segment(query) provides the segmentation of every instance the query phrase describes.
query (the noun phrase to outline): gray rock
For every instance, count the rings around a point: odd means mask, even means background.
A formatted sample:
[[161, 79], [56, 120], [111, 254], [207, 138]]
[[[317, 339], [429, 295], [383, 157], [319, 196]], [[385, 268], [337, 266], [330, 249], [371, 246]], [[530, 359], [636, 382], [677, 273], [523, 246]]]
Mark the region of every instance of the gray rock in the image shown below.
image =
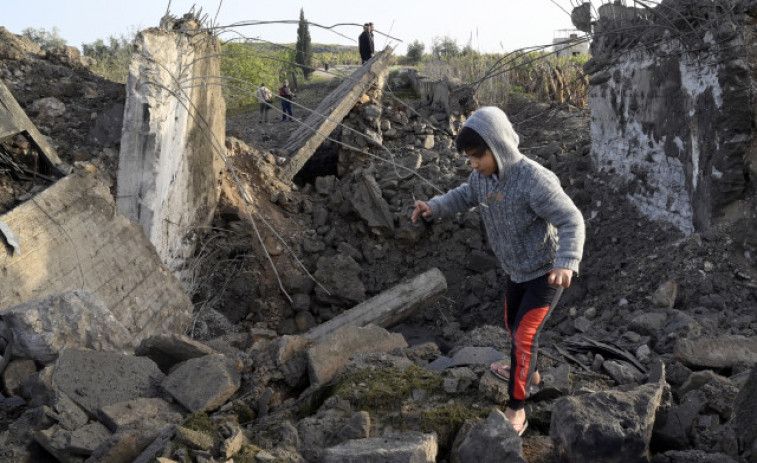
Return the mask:
[[221, 456], [227, 459], [231, 458], [235, 455], [241, 450], [242, 446], [245, 442], [245, 436], [241, 428], [235, 427], [232, 431], [231, 435], [222, 442], [220, 446], [220, 452]]
[[446, 368], [469, 365], [488, 366], [506, 357], [505, 354], [491, 347], [463, 347], [455, 352], [451, 359], [448, 360], [443, 357], [440, 357], [429, 364], [427, 368], [433, 371], [440, 371]]
[[371, 175], [364, 173], [354, 186], [350, 199], [353, 211], [365, 222], [367, 226], [384, 236], [390, 236], [394, 228], [394, 217], [386, 201], [383, 197], [381, 189], [375, 178]]
[[720, 453], [708, 453], [702, 450], [672, 450], [657, 455], [652, 459], [652, 463], [737, 463], [737, 461], [727, 455]]
[[215, 350], [202, 343], [180, 334], [159, 334], [144, 339], [136, 350], [136, 355], [148, 357], [153, 360], [165, 374], [174, 366], [184, 361], [206, 355], [211, 355], [217, 353]]
[[473, 424], [469, 423], [464, 424], [455, 439], [455, 443], [451, 452], [451, 462], [456, 463], [474, 462], [478, 463], [521, 462], [525, 463], [522, 446], [523, 442], [505, 416], [503, 412], [495, 408], [491, 412], [485, 421]]
[[570, 390], [570, 366], [566, 363], [562, 363], [558, 367], [541, 372], [542, 381], [540, 385], [535, 387], [532, 396], [532, 400], [551, 400], [569, 394]]
[[672, 309], [675, 303], [677, 295], [678, 286], [675, 281], [666, 281], [658, 286], [652, 296], [652, 302], [655, 307], [661, 308]]
[[639, 384], [644, 381], [645, 375], [629, 363], [618, 360], [605, 360], [602, 365], [602, 369], [619, 385], [634, 384]]
[[560, 399], [555, 405], [551, 418], [550, 434], [570, 461], [601, 461], [607, 463], [617, 462], [622, 463], [648, 461], [650, 440], [657, 410], [661, 402], [664, 387], [659, 384], [646, 384], [628, 392], [607, 391]]
[[352, 257], [342, 254], [331, 256], [323, 256], [318, 259], [314, 276], [328, 290], [329, 294], [319, 286], [314, 289], [317, 301], [324, 303], [346, 304], [352, 306], [366, 299], [365, 287], [359, 277], [362, 271], [361, 267]]
[[673, 406], [666, 412], [659, 415], [655, 424], [653, 440], [664, 448], [673, 449], [684, 449], [689, 447], [689, 436], [695, 419], [706, 402], [706, 398], [703, 392], [695, 390], [686, 394], [682, 399], [679, 404]]
[[486, 397], [496, 403], [502, 403], [508, 398], [508, 383], [498, 378], [489, 372], [488, 371], [482, 375], [479, 381], [478, 390]]
[[102, 444], [96, 449], [87, 461], [87, 463], [133, 463], [148, 446], [163, 434], [168, 432], [167, 428], [173, 428], [173, 426], [152, 427], [137, 429], [124, 429], [112, 435]]
[[747, 449], [753, 443], [757, 442], [757, 410], [757, 367], [753, 367], [746, 383], [739, 391], [734, 401], [733, 408], [733, 414], [731, 419], [742, 448]]
[[31, 359], [43, 365], [55, 360], [63, 348], [90, 348], [96, 350], [116, 351], [131, 350], [132, 337], [126, 329], [114, 316], [99, 296], [85, 291], [71, 291], [63, 293], [56, 294], [43, 299], [0, 310], [0, 318], [12, 332], [14, 337], [14, 356]]
[[55, 420], [59, 425], [65, 429], [72, 431], [82, 427], [88, 422], [89, 418], [84, 410], [76, 404], [64, 393], [59, 391], [56, 395], [57, 402], [52, 405], [52, 410], [46, 414]]
[[16, 396], [21, 395], [21, 385], [22, 381], [32, 374], [36, 373], [37, 369], [35, 362], [32, 360], [24, 359], [26, 360], [12, 360], [6, 367], [4, 372], [2, 372], [2, 389], [8, 394]]
[[367, 411], [361, 411], [352, 415], [352, 416], [344, 426], [342, 426], [338, 433], [342, 440], [368, 438], [370, 435], [371, 424], [370, 415]]
[[358, 327], [344, 325], [336, 330], [330, 335], [316, 343], [307, 350], [308, 369], [311, 385], [325, 384], [345, 368], [352, 354], [363, 352], [388, 352], [394, 349], [399, 349], [407, 347], [407, 343], [401, 334], [391, 333], [380, 327], [373, 325]]
[[163, 389], [174, 397], [177, 401], [191, 412], [215, 410], [222, 405], [239, 389], [241, 378], [236, 362], [224, 356], [206, 356], [188, 360], [177, 366], [165, 379], [162, 383]]
[[92, 416], [96, 415], [98, 409], [106, 405], [143, 397], [157, 397], [159, 393], [158, 386], [164, 377], [154, 362], [144, 357], [135, 357], [116, 353], [73, 350], [64, 350], [55, 364], [52, 373], [52, 384], [60, 391], [64, 392], [76, 403], [87, 411]]
[[757, 337], [748, 337], [732, 335], [713, 338], [701, 338], [693, 340], [687, 339], [679, 339], [675, 346], [675, 358], [686, 366], [701, 368], [729, 368], [741, 363], [748, 364], [757, 364]]
[[138, 427], [142, 422], [149, 421], [153, 421], [171, 424], [178, 424], [182, 422], [184, 418], [183, 411], [177, 406], [171, 404], [160, 398], [138, 398], [133, 400], [104, 406], [98, 412], [98, 417], [101, 422], [113, 432], [125, 427]]
[[423, 434], [419, 432], [409, 432], [393, 436], [351, 440], [324, 450], [322, 463], [352, 463], [356, 462], [367, 463], [435, 463], [438, 450], [437, 440], [435, 434]]
[[212, 437], [202, 432], [196, 431], [180, 426], [176, 426], [174, 429], [174, 437], [176, 441], [190, 448], [190, 449], [203, 450], [207, 451], [212, 449], [214, 445], [214, 441]]
[[168, 463], [171, 461], [165, 458], [165, 462], [158, 456], [166, 447], [174, 436], [175, 432], [173, 427], [167, 425], [161, 432], [133, 461], [132, 463], [153, 463], [157, 459], [158, 463]]
[[34, 433], [34, 437], [37, 442], [60, 461], [65, 463], [72, 462], [82, 462], [84, 458], [90, 455], [112, 435], [101, 423], [93, 422], [73, 431], [69, 431], [57, 425], [45, 430]]

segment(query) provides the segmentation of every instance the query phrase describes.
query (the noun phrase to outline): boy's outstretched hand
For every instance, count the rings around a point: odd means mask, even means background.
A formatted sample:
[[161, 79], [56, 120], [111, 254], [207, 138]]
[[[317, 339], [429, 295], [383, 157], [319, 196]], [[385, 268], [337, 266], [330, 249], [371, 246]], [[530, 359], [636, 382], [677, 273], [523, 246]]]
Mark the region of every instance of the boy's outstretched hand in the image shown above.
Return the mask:
[[548, 279], [548, 284], [555, 286], [560, 286], [566, 288], [570, 287], [573, 272], [570, 270], [565, 268], [555, 267], [550, 271]]
[[411, 216], [411, 220], [414, 224], [420, 216], [427, 218], [431, 217], [433, 214], [433, 212], [426, 202], [422, 201], [416, 200], [414, 204], [414, 208], [413, 212]]

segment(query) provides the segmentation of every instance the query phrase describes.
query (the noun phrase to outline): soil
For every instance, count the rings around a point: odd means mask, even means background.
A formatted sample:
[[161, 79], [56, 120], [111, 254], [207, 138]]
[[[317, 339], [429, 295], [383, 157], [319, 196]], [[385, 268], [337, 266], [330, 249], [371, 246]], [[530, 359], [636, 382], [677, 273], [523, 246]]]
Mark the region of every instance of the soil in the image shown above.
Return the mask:
[[[737, 328], [728, 326], [727, 320], [741, 319], [752, 313], [757, 299], [755, 268], [748, 249], [730, 224], [717, 225], [705, 233], [685, 237], [666, 223], [648, 221], [612, 187], [612, 180], [593, 171], [588, 111], [580, 108], [550, 105], [515, 96], [505, 108], [521, 138], [521, 151], [554, 171], [586, 218], [587, 238], [580, 275], [563, 297], [551, 320], [554, 326], [591, 308], [599, 312], [603, 322], [593, 334], [601, 338], [618, 336], [617, 329], [637, 313], [650, 309], [652, 295], [660, 283], [671, 281], [677, 283], [676, 309], [700, 309], [717, 317], [719, 330], [754, 336], [753, 321]], [[29, 55], [23, 60], [0, 60], [0, 76], [41, 132], [49, 137], [61, 158], [76, 168], [94, 172], [115, 189], [120, 137], [114, 127], [121, 127], [117, 113], [124, 103], [123, 86], [100, 78], [86, 71]], [[225, 314], [234, 323], [250, 324], [284, 332], [292, 329], [280, 325], [294, 315], [279, 282], [289, 269], [301, 274], [303, 265], [312, 273], [318, 256], [306, 255], [292, 259], [288, 252], [276, 251], [271, 258], [278, 268], [278, 277], [260, 244], [276, 242], [275, 234], [264, 226], [256, 232], [250, 226], [229, 174], [214, 223], [215, 230], [206, 236], [194, 266], [195, 280], [190, 286], [198, 311], [209, 309]], [[484, 324], [501, 324], [502, 315], [501, 271], [495, 266], [483, 273], [459, 267], [462, 262], [447, 258], [439, 251], [448, 245], [451, 253], [465, 260], [470, 249], [455, 252], [455, 243], [427, 242], [436, 232], [429, 232], [409, 250], [395, 243], [380, 242], [385, 248], [382, 256], [360, 262], [368, 297], [405, 278], [438, 266], [448, 278], [448, 296], [395, 330], [403, 332], [411, 343], [434, 338], [446, 351], [462, 333]], [[227, 134], [243, 146], [228, 157], [255, 196], [257, 210], [294, 250], [298, 249], [305, 233], [313, 228], [312, 210], [300, 205], [319, 202], [313, 192], [313, 179], [290, 188], [277, 182], [272, 169], [261, 161], [283, 145], [297, 124], [279, 122], [274, 111], [271, 115], [276, 122], [259, 123], [256, 108], [248, 111], [229, 111]], [[22, 175], [0, 162], [0, 211], [9, 209], [51, 183], [34, 175], [34, 146], [21, 134], [2, 145], [6, 157], [29, 167]], [[333, 69], [330, 75], [319, 71], [312, 82], [301, 83], [295, 103], [295, 118], [305, 113], [297, 105], [313, 107], [341, 81], [337, 78], [351, 69]], [[361, 241], [378, 242], [356, 226], [356, 217], [349, 215], [330, 220], [335, 233], [358, 250], [365, 249]], [[65, 104], [66, 114], [55, 118], [45, 117], [32, 103], [45, 97], [55, 97]], [[450, 174], [427, 180], [445, 190], [466, 180], [469, 170], [462, 164]], [[221, 321], [219, 327], [206, 327], [200, 337], [212, 336], [229, 327]], [[335, 145], [327, 140], [321, 154], [335, 151]], [[487, 248], [480, 226], [475, 226], [477, 239]], [[281, 195], [289, 198], [290, 207], [282, 207]], [[485, 293], [475, 293], [484, 279]]]
[[[211, 230], [203, 236], [186, 285], [195, 305], [195, 320], [188, 333], [200, 339], [263, 328], [283, 334], [297, 333], [350, 307], [345, 304], [320, 304], [316, 299], [291, 301], [291, 295], [312, 295], [315, 284], [308, 276], [316, 271], [318, 259], [345, 250], [356, 258], [367, 298], [435, 266], [447, 277], [448, 291], [444, 297], [392, 330], [404, 334], [410, 346], [433, 340], [444, 353], [474, 342], [476, 329], [491, 325], [502, 327], [504, 274], [488, 256], [488, 246], [476, 212], [441, 226], [424, 226], [419, 239], [409, 244], [371, 233], [354, 213], [337, 214], [316, 191], [315, 178], [299, 179], [294, 186], [282, 184], [275, 177], [276, 153], [298, 124], [278, 122], [259, 123], [257, 110], [229, 112], [227, 127], [230, 169], [222, 180], [222, 196]], [[613, 179], [594, 171], [591, 154], [590, 115], [586, 109], [548, 104], [516, 96], [504, 106], [520, 136], [522, 152], [554, 171], [586, 219], [587, 237], [580, 273], [552, 315], [540, 342], [547, 349], [580, 334], [633, 349], [641, 342], [623, 337], [632, 318], [660, 306], [655, 294], [662, 283], [674, 289], [672, 307], [697, 318], [707, 335], [757, 335], [757, 273], [751, 252], [737, 226], [724, 222], [705, 232], [685, 236], [668, 224], [645, 219], [613, 185]], [[0, 77], [42, 133], [49, 137], [62, 159], [77, 169], [84, 169], [106, 181], [115, 193], [120, 137], [115, 129], [121, 122], [117, 115], [124, 102], [124, 86], [103, 80], [85, 70], [57, 64], [37, 55], [19, 59], [0, 59]], [[0, 152], [0, 214], [51, 184], [35, 174], [35, 148], [23, 134], [3, 142]], [[449, 169], [422, 171], [427, 180], [444, 191], [465, 181], [470, 168], [450, 151], [451, 138], [437, 132], [437, 143]], [[320, 75], [314, 82], [301, 83], [296, 103], [312, 108], [340, 82]], [[65, 104], [66, 114], [51, 119], [33, 108], [34, 101], [53, 96]], [[413, 195], [424, 200], [435, 192], [413, 185], [395, 202], [405, 208], [399, 220], [408, 220]], [[313, 236], [328, 244], [323, 250], [303, 250], [306, 240]], [[247, 213], [237, 184], [242, 184], [253, 199], [254, 208]], [[313, 216], [320, 207], [328, 211], [328, 224], [318, 226]], [[336, 143], [326, 141], [318, 156], [335, 156]], [[659, 347], [662, 358], [672, 360], [672, 349]], [[421, 102], [409, 100], [405, 104], [421, 109]], [[507, 348], [508, 340], [489, 341]], [[6, 159], [27, 167], [20, 171]], [[294, 118], [304, 114], [295, 104]], [[586, 327], [580, 320], [590, 320], [590, 331]]]

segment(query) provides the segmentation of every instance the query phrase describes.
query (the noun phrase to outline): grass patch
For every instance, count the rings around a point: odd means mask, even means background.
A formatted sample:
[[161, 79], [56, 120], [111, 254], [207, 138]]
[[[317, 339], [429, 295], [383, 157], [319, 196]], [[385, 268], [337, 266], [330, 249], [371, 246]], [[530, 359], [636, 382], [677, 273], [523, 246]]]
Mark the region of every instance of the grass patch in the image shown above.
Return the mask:
[[443, 393], [443, 380], [440, 375], [424, 369], [415, 364], [403, 369], [397, 367], [371, 368], [345, 373], [338, 378], [337, 382], [326, 385], [313, 393], [307, 410], [302, 411], [307, 415], [315, 413], [328, 398], [338, 396], [347, 400], [357, 409], [372, 411], [386, 411], [400, 408], [404, 402], [411, 398], [413, 391], [424, 390], [428, 397]]
[[197, 412], [189, 415], [183, 425], [186, 428], [195, 431], [203, 433], [213, 438], [214, 442], [223, 438], [217, 427], [213, 423], [206, 412]]
[[450, 403], [446, 403], [438, 407], [421, 411], [421, 430], [426, 433], [433, 432], [437, 433], [440, 452], [445, 454], [451, 450], [454, 440], [460, 429], [466, 420], [474, 420], [485, 419], [490, 412], [490, 409], [476, 408], [462, 402], [457, 401]]
[[443, 392], [443, 380], [439, 375], [424, 369], [416, 365], [412, 365], [404, 369], [395, 367], [360, 370], [343, 375], [334, 390], [334, 394], [345, 398], [359, 409], [387, 410], [400, 407], [404, 402], [412, 397], [412, 392], [416, 390], [425, 390], [429, 396]]

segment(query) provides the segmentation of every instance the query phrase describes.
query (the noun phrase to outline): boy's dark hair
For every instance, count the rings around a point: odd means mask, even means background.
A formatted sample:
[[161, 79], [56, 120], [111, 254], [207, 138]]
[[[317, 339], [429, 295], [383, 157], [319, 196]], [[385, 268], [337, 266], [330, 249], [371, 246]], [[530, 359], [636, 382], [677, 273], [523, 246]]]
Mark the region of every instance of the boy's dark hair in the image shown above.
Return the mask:
[[456, 137], [455, 142], [457, 150], [461, 153], [469, 151], [471, 156], [475, 157], [479, 157], [483, 156], [486, 150], [490, 149], [488, 145], [480, 135], [474, 130], [468, 127], [463, 127]]

